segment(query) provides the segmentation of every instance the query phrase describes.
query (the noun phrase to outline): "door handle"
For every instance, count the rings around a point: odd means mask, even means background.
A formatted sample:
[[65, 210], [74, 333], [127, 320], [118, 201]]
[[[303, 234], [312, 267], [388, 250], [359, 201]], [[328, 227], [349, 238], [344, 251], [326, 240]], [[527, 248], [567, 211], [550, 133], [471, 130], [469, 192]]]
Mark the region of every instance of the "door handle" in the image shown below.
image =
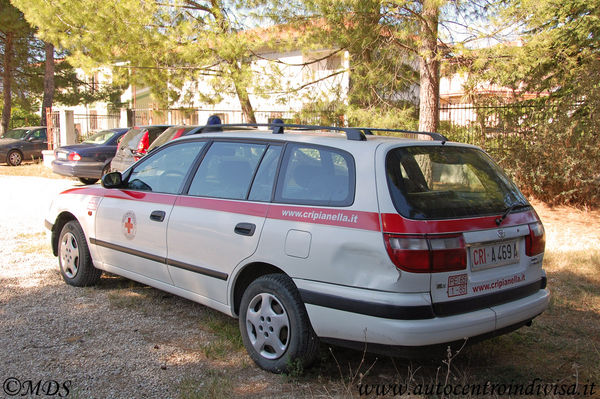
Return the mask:
[[150, 218], [151, 220], [160, 222], [164, 221], [165, 215], [166, 217], [166, 212], [157, 210], [158, 211], [153, 211], [150, 216]]
[[251, 223], [239, 223], [235, 226], [234, 233], [242, 235], [251, 236], [255, 233], [256, 225]]

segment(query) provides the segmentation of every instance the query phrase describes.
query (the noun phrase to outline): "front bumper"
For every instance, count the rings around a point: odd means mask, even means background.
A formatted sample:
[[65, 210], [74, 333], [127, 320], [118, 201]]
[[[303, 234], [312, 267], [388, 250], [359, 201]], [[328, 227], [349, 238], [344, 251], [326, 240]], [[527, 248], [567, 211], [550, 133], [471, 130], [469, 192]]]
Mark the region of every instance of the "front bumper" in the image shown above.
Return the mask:
[[[392, 346], [417, 347], [443, 344], [488, 334], [512, 326], [526, 323], [543, 312], [548, 307], [550, 295], [548, 289], [540, 289], [531, 295], [506, 303], [464, 313], [447, 316], [427, 316], [426, 309], [432, 306], [427, 294], [408, 294], [394, 293], [335, 286], [303, 280], [294, 280], [300, 291], [314, 330], [319, 337], [329, 340]], [[364, 299], [369, 293], [374, 308], [382, 309], [382, 305], [396, 310], [396, 314], [385, 316], [367, 311], [346, 309], [342, 310], [335, 304], [311, 304], [311, 298], [306, 298], [306, 291], [315, 292], [335, 292], [336, 297]], [[406, 317], [402, 316], [402, 309], [409, 310]], [[332, 291], [325, 286], [334, 287]], [[416, 309], [411, 314], [410, 309]]]
[[74, 161], [54, 160], [52, 163], [52, 168], [53, 172], [64, 176], [67, 176], [81, 178], [93, 178], [98, 179], [102, 176], [102, 171], [105, 165], [104, 162], [90, 162]]

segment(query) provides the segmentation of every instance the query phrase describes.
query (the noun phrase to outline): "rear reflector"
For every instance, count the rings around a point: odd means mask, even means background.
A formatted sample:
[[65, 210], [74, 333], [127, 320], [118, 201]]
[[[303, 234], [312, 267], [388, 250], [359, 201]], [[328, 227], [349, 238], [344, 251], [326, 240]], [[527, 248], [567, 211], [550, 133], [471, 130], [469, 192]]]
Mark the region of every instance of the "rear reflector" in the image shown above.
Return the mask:
[[541, 222], [529, 224], [529, 234], [526, 238], [526, 256], [534, 256], [544, 252], [545, 248], [545, 231]]
[[439, 235], [397, 235], [384, 233], [384, 241], [390, 258], [397, 268], [409, 272], [420, 273], [443, 272], [466, 269], [467, 258], [464, 240], [461, 234]]

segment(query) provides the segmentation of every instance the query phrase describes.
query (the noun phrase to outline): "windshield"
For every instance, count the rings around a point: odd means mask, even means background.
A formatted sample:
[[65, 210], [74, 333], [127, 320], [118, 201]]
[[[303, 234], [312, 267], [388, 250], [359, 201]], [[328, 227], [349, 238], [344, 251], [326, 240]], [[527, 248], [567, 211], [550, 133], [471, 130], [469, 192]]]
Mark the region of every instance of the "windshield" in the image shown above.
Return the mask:
[[20, 139], [24, 139], [27, 134], [28, 134], [30, 130], [26, 129], [13, 129], [8, 131], [1, 137], [5, 138]]
[[114, 131], [109, 130], [105, 130], [97, 133], [84, 140], [83, 143], [96, 144], [103, 144], [111, 138], [115, 133]]
[[395, 207], [401, 215], [414, 219], [437, 219], [489, 215], [502, 213], [512, 205], [528, 205], [527, 201], [515, 185], [483, 151], [472, 148], [445, 146], [418, 146], [396, 148], [389, 152], [386, 159], [386, 169], [388, 185]]

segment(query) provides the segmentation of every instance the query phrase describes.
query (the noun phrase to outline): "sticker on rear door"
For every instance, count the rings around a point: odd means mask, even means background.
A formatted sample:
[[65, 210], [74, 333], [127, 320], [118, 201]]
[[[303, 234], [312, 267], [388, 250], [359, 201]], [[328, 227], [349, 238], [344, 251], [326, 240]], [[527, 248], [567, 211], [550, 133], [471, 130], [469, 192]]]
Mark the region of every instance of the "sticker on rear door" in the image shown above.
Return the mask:
[[448, 297], [452, 297], [466, 295], [467, 293], [468, 278], [467, 274], [461, 274], [459, 275], [453, 275], [448, 277], [448, 282], [447, 291]]
[[136, 233], [136, 217], [134, 211], [129, 211], [124, 214], [122, 221], [122, 229], [123, 233], [127, 239], [131, 240], [135, 237]]

